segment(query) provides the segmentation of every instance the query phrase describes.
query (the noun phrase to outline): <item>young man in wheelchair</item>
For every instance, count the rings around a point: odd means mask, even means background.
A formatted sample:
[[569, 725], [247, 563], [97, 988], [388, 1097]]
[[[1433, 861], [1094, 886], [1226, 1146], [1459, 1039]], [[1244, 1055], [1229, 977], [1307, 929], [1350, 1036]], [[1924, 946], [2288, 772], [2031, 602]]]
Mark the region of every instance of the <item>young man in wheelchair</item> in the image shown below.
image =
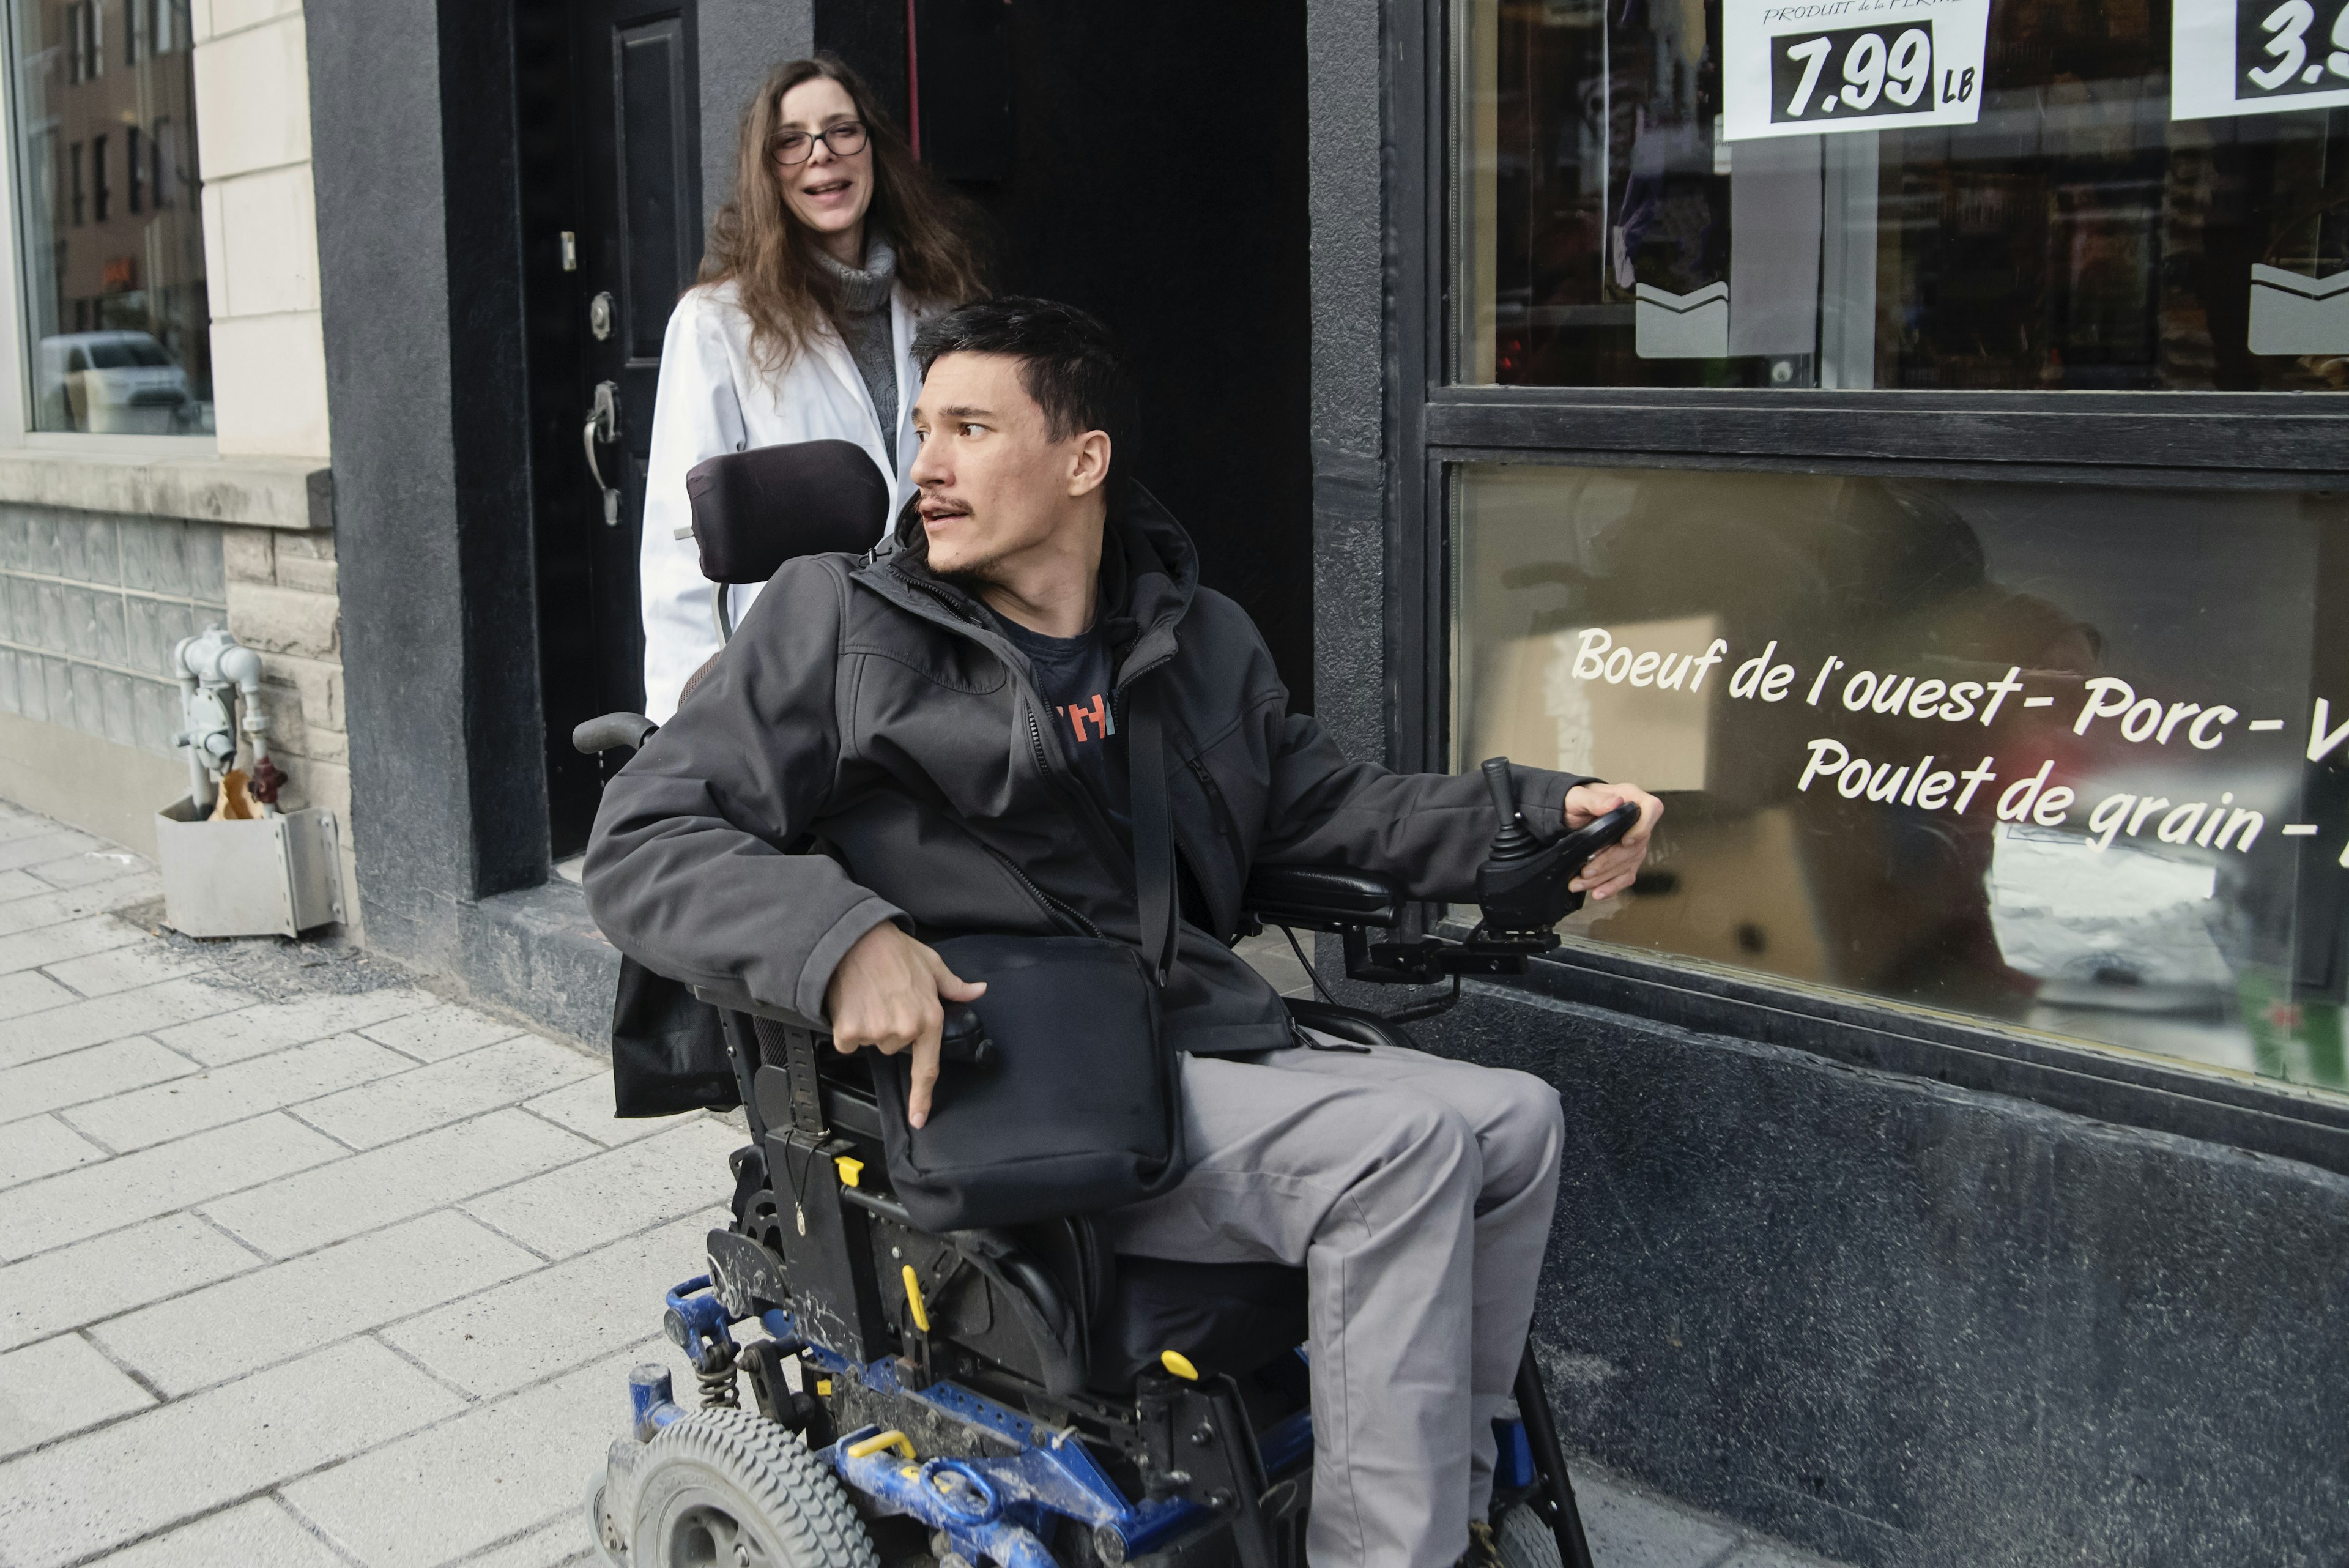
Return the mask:
[[[1313, 718], [1293, 713], [1258, 631], [1233, 602], [1199, 584], [1193, 544], [1153, 497], [1113, 470], [1127, 378], [1105, 329], [1080, 310], [1009, 298], [962, 307], [924, 328], [916, 504], [870, 559], [822, 556], [785, 564], [679, 712], [606, 788], [585, 878], [597, 922], [632, 957], [723, 1003], [762, 1003], [827, 1020], [838, 1049], [912, 1054], [907, 1120], [920, 1127], [936, 1083], [944, 1005], [977, 998], [921, 935], [1092, 931], [1140, 942], [1122, 697], [1146, 672], [1161, 695], [1183, 919], [1162, 1016], [1181, 1075], [1187, 1172], [1170, 1191], [1097, 1219], [1119, 1255], [1195, 1262], [1278, 1262], [1308, 1271], [1315, 1461], [1308, 1550], [1313, 1563], [1448, 1565], [1467, 1549], [1494, 1486], [1493, 1418], [1512, 1395], [1555, 1201], [1562, 1134], [1557, 1096], [1538, 1078], [1299, 1030], [1271, 987], [1232, 951], [1245, 882], [1257, 863], [1344, 867], [1390, 877], [1416, 898], [1468, 898], [1499, 825], [1482, 778], [1398, 774], [1343, 758]], [[1630, 804], [1638, 826], [1592, 859], [1573, 886], [1604, 898], [1630, 885], [1661, 806], [1640, 790], [1524, 768], [1515, 774], [1518, 813], [1546, 840]], [[829, 853], [788, 853], [812, 835]]]

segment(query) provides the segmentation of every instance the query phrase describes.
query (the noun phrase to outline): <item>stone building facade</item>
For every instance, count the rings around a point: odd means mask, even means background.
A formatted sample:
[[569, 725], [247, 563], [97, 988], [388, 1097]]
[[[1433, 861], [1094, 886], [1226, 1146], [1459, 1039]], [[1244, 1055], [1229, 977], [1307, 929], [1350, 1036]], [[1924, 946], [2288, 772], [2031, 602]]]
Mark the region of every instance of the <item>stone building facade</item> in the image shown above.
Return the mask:
[[[1726, 131], [1713, 5], [1606, 8], [1590, 0], [1312, 0], [1301, 6], [694, 0], [638, 9], [554, 0], [195, 0], [191, 17], [214, 395], [207, 438], [41, 433], [0, 397], [0, 794], [138, 845], [186, 776], [170, 751], [158, 657], [175, 630], [219, 616], [267, 659], [269, 710], [299, 797], [347, 813], [347, 894], [372, 947], [583, 1040], [607, 1029], [617, 958], [554, 863], [578, 847], [595, 776], [567, 744], [583, 709], [565, 638], [632, 619], [634, 540], [605, 513], [580, 435], [599, 383], [652, 377], [666, 290], [632, 301], [615, 255], [688, 277], [760, 67], [821, 45], [848, 53], [1011, 239], [1000, 284], [1098, 309], [1152, 376], [1150, 483], [1197, 534], [1206, 576], [1266, 622], [1290, 688], [1351, 754], [1415, 769], [1566, 754], [1609, 694], [1572, 673], [1573, 633], [1607, 626], [1627, 649], [1735, 647], [1707, 689], [1724, 727], [1673, 720], [1679, 781], [1586, 763], [1672, 794], [1655, 877], [1530, 967], [1419, 1026], [1430, 1048], [1536, 1072], [1561, 1092], [1574, 1140], [1534, 1337], [1557, 1380], [1568, 1447], [1658, 1488], [1854, 1563], [2344, 1561], [2349, 1510], [2335, 1412], [2348, 1404], [2349, 1079], [2340, 1046], [2349, 1006], [2349, 752], [2329, 739], [2349, 680], [2340, 468], [2349, 360], [2252, 352], [2242, 289], [2349, 269], [2337, 185], [2325, 109], [2175, 119], [2158, 31], [2144, 8], [1992, 5], [1994, 103], [1979, 127], [1842, 134], [1795, 159]], [[2162, 695], [2235, 692], [2268, 760], [2223, 788], [2270, 790], [2265, 896], [2232, 906], [2237, 867], [2205, 867], [2190, 980], [2158, 996], [2117, 962], [2045, 985], [2053, 905], [2124, 854], [1997, 811], [2036, 765], [2076, 766], [2075, 682], [2119, 671]], [[1897, 784], [1744, 778], [1772, 659], [1809, 660], [1775, 714], [1795, 747], [1899, 714], [1825, 679], [1845, 659], [1960, 691], [1965, 649], [1988, 682], [2039, 681], [1970, 834], [1914, 831]], [[1689, 239], [1746, 227], [1738, 309], [1809, 348], [1724, 352], [1664, 317], [1725, 298], [1739, 253]], [[2157, 677], [2220, 626], [2239, 665]], [[1892, 307], [1938, 276], [1975, 286], [1915, 315]], [[1973, 316], [2030, 309], [2031, 331], [1978, 332]], [[59, 191], [94, 156], [61, 129]], [[2128, 90], [2084, 100], [2075, 59]], [[2225, 337], [2216, 389], [2189, 361]], [[2048, 286], [1992, 288], [2010, 263]], [[2160, 146], [2162, 206], [2138, 165]]]
[[[264, 656], [272, 750], [290, 777], [285, 803], [331, 808], [341, 821], [347, 909], [357, 915], [340, 639], [303, 8], [275, 0], [193, 0], [176, 32], [137, 0], [99, 0], [95, 53], [116, 68], [137, 53], [136, 28], [160, 52], [187, 48], [194, 88], [194, 166], [209, 322], [212, 432], [183, 435], [87, 433], [19, 429], [37, 420], [0, 421], [0, 794], [140, 848], [152, 848], [152, 815], [188, 788], [171, 655], [179, 639], [220, 623]], [[19, 158], [18, 178], [39, 178], [29, 156]], [[36, 105], [13, 104], [20, 127]]]

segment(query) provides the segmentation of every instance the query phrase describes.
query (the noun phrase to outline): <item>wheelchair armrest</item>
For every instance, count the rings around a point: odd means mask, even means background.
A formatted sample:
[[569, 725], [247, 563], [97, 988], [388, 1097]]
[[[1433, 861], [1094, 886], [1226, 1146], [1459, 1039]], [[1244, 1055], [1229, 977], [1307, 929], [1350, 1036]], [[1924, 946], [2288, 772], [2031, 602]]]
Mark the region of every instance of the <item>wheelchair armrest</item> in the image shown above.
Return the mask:
[[765, 1019], [828, 1037], [830, 1032], [828, 1024], [806, 1017], [790, 1009], [761, 1003], [747, 998], [719, 995], [699, 986], [691, 986], [690, 990], [697, 999], [722, 1011], [730, 1011]]
[[608, 750], [622, 748], [639, 749], [658, 726], [644, 715], [631, 712], [610, 712], [582, 722], [574, 729], [572, 739], [574, 749], [582, 754], [593, 756]]
[[1400, 921], [1406, 900], [1402, 889], [1387, 879], [1374, 874], [1332, 867], [1259, 865], [1253, 868], [1243, 895], [1243, 908], [1267, 923], [1328, 931], [1372, 926], [1390, 929]]
[[[966, 1004], [950, 1002], [946, 1005], [941, 1047], [941, 1061], [984, 1066], [994, 1061], [993, 1045], [976, 1011]], [[826, 1040], [831, 1033], [828, 1023], [810, 1019], [790, 1009], [761, 1003], [747, 998], [721, 997], [698, 986], [690, 988], [695, 998], [720, 1010], [740, 1012], [809, 1032]]]

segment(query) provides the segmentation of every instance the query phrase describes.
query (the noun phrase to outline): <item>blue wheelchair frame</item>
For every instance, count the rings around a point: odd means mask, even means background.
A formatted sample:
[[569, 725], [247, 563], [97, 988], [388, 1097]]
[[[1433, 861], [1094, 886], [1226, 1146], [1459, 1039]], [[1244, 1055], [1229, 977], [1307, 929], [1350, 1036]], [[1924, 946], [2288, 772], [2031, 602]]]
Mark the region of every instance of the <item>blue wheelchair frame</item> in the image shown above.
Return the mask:
[[[1055, 1519], [1071, 1520], [1090, 1532], [1098, 1556], [1120, 1563], [1214, 1526], [1216, 1511], [1188, 1499], [1133, 1500], [1110, 1477], [1081, 1441], [947, 1379], [916, 1389], [900, 1379], [894, 1356], [859, 1366], [805, 1339], [790, 1312], [772, 1308], [755, 1316], [780, 1352], [838, 1376], [855, 1369], [865, 1389], [909, 1401], [1017, 1449], [1007, 1458], [918, 1457], [904, 1434], [871, 1423], [843, 1434], [817, 1455], [846, 1486], [884, 1514], [910, 1518], [945, 1539], [951, 1549], [970, 1562], [990, 1561], [1008, 1568], [1058, 1568], [1048, 1545]], [[665, 1293], [664, 1320], [699, 1367], [731, 1366], [741, 1351], [709, 1275], [688, 1280]], [[1256, 1436], [1263, 1469], [1277, 1487], [1309, 1466], [1312, 1449], [1310, 1413], [1300, 1409]], [[633, 1374], [628, 1393], [636, 1433], [640, 1440], [690, 1413], [676, 1402], [667, 1369], [650, 1366]], [[1523, 1491], [1538, 1480], [1533, 1441], [1522, 1418], [1496, 1422], [1496, 1492]]]
[[[1090, 1307], [1041, 1269], [1019, 1262], [984, 1277], [977, 1291], [990, 1304], [978, 1334], [932, 1334], [914, 1263], [904, 1264], [905, 1317], [882, 1300], [875, 1247], [892, 1236], [891, 1261], [910, 1249], [943, 1286], [961, 1279], [960, 1243], [922, 1234], [886, 1191], [862, 1190], [858, 1173], [883, 1166], [878, 1115], [869, 1095], [826, 1077], [819, 1060], [822, 1026], [788, 1012], [719, 1003], [721, 1024], [753, 1145], [737, 1156], [737, 1225], [711, 1234], [711, 1271], [666, 1293], [665, 1331], [693, 1360], [705, 1407], [738, 1407], [737, 1366], [749, 1363], [762, 1414], [803, 1435], [845, 1487], [876, 1514], [916, 1520], [954, 1555], [1006, 1568], [1054, 1568], [1050, 1541], [1068, 1521], [1088, 1534], [1093, 1558], [1111, 1565], [1226, 1529], [1242, 1568], [1299, 1564], [1313, 1452], [1309, 1409], [1298, 1408], [1257, 1429], [1230, 1372], [1202, 1376], [1179, 1351], [1133, 1378], [1133, 1394], [1103, 1400], [1082, 1392], [1086, 1351], [1055, 1356], [1051, 1324], [1077, 1322], [1081, 1345]], [[1247, 892], [1251, 918], [1340, 935], [1350, 977], [1384, 984], [1452, 979], [1452, 995], [1387, 1018], [1329, 1002], [1288, 1002], [1297, 1023], [1363, 1044], [1409, 1044], [1397, 1023], [1438, 1011], [1457, 994], [1460, 975], [1523, 973], [1528, 956], [1551, 947], [1564, 882], [1606, 833], [1619, 837], [1637, 814], [1621, 812], [1545, 850], [1516, 822], [1505, 759], [1485, 764], [1506, 826], [1479, 880], [1488, 921], [1464, 940], [1371, 941], [1371, 931], [1398, 925], [1403, 898], [1381, 879], [1330, 867], [1259, 867]], [[1497, 1496], [1523, 1498], [1548, 1525], [1567, 1568], [1591, 1564], [1546, 1391], [1528, 1345], [1517, 1378], [1518, 1419], [1498, 1425]], [[823, 1393], [844, 1383], [967, 1433], [982, 1454], [919, 1456], [905, 1432], [870, 1422], [836, 1433], [832, 1410], [782, 1386], [783, 1357], [795, 1355]], [[629, 1407], [640, 1442], [685, 1416], [663, 1368], [632, 1374]], [[966, 1365], [999, 1374], [1025, 1397], [1086, 1417], [1096, 1432], [1047, 1426], [956, 1378]], [[631, 714], [581, 726], [580, 750], [640, 744], [652, 726]], [[1143, 1480], [1140, 1497], [1119, 1483], [1087, 1441], [1112, 1445]], [[787, 1176], [800, 1241], [783, 1241], [774, 1174]], [[730, 1329], [755, 1317], [770, 1337], [738, 1345]], [[754, 1225], [744, 1205], [771, 1218]]]
[[[735, 1407], [735, 1368], [748, 1363], [762, 1412], [794, 1431], [833, 1438], [816, 1448], [835, 1476], [876, 1511], [920, 1521], [966, 1560], [1017, 1568], [1050, 1568], [1048, 1537], [1066, 1520], [1090, 1532], [1093, 1557], [1113, 1565], [1216, 1528], [1228, 1528], [1243, 1568], [1302, 1562], [1297, 1540], [1309, 1499], [1311, 1417], [1299, 1408], [1257, 1429], [1229, 1372], [1203, 1376], [1176, 1352], [1134, 1379], [1132, 1395], [1073, 1404], [1065, 1395], [1082, 1381], [1088, 1306], [1040, 1269], [1014, 1262], [979, 1286], [1034, 1343], [1033, 1355], [993, 1325], [932, 1337], [911, 1262], [904, 1268], [910, 1320], [892, 1320], [878, 1294], [877, 1234], [935, 1265], [942, 1242], [917, 1231], [894, 1200], [858, 1189], [851, 1166], [881, 1162], [874, 1107], [823, 1083], [812, 1021], [759, 1009], [759, 1023], [721, 1003], [725, 1038], [754, 1145], [737, 1158], [737, 1226], [711, 1234], [711, 1272], [667, 1293], [665, 1329], [692, 1356], [705, 1407]], [[1525, 973], [1528, 958], [1557, 946], [1556, 923], [1582, 901], [1568, 883], [1588, 856], [1622, 836], [1639, 818], [1628, 806], [1545, 846], [1520, 822], [1506, 759], [1484, 763], [1499, 828], [1476, 888], [1484, 919], [1466, 940], [1371, 940], [1402, 923], [1402, 893], [1381, 879], [1332, 867], [1257, 867], [1245, 894], [1246, 920], [1338, 934], [1351, 979], [1389, 984], [1451, 981], [1451, 995], [1384, 1017], [1328, 1002], [1289, 1002], [1297, 1023], [1363, 1044], [1410, 1044], [1395, 1024], [1436, 1012], [1458, 996], [1460, 976]], [[848, 442], [812, 441], [722, 455], [688, 475], [698, 545], [722, 642], [730, 634], [728, 584], [762, 582], [794, 556], [864, 548], [888, 498], [864, 453]], [[1500, 1430], [1499, 1493], [1524, 1498], [1550, 1526], [1566, 1568], [1591, 1567], [1547, 1397], [1529, 1347], [1516, 1379], [1520, 1418]], [[904, 1434], [873, 1424], [831, 1433], [832, 1411], [781, 1386], [783, 1355], [837, 1387], [855, 1386], [1011, 1451], [1006, 1457], [917, 1456]], [[683, 1417], [666, 1372], [656, 1366], [631, 1376], [631, 1408], [639, 1441]], [[640, 714], [611, 713], [579, 725], [573, 742], [585, 755], [642, 745], [656, 727]], [[965, 1366], [1097, 1428], [1048, 1428], [955, 1376]], [[1140, 1498], [1130, 1495], [1086, 1443], [1112, 1443], [1144, 1482]], [[1053, 1355], [1042, 1299], [1081, 1332], [1076, 1355]], [[779, 1165], [791, 1189], [799, 1241], [783, 1241], [772, 1180]], [[771, 1338], [739, 1345], [730, 1328], [755, 1317]], [[779, 1054], [760, 1041], [781, 1024]]]
[[[968, 1562], [1047, 1568], [1063, 1520], [1088, 1532], [1094, 1559], [1112, 1565], [1226, 1528], [1242, 1568], [1299, 1564], [1313, 1449], [1309, 1410], [1299, 1408], [1257, 1429], [1228, 1372], [1204, 1376], [1178, 1353], [1135, 1377], [1133, 1397], [1087, 1397], [1086, 1415], [1139, 1469], [1140, 1494], [1121, 1484], [1074, 1427], [1050, 1427], [957, 1378], [956, 1366], [986, 1365], [1033, 1397], [1050, 1376], [990, 1345], [932, 1331], [913, 1262], [905, 1263], [905, 1301], [884, 1303], [880, 1284], [902, 1247], [937, 1264], [953, 1248], [918, 1231], [888, 1194], [861, 1184], [866, 1164], [880, 1171], [879, 1128], [871, 1097], [823, 1068], [819, 1026], [786, 1012], [720, 1010], [754, 1147], [738, 1156], [738, 1223], [711, 1236], [711, 1272], [677, 1285], [664, 1299], [665, 1332], [692, 1359], [707, 1406], [733, 1406], [735, 1368], [750, 1363], [762, 1411], [803, 1432], [833, 1474], [875, 1514], [913, 1519]], [[1438, 971], [1490, 972], [1516, 956], [1493, 946], [1366, 943], [1364, 927], [1389, 923], [1367, 885], [1342, 899], [1330, 872], [1264, 877], [1251, 901], [1277, 920], [1337, 931], [1365, 980]], [[1549, 1526], [1567, 1568], [1591, 1567], [1543, 1380], [1528, 1346], [1517, 1379], [1518, 1418], [1497, 1424], [1496, 1496], [1526, 1500]], [[781, 1362], [792, 1355], [821, 1394], [845, 1383], [906, 1410], [906, 1425], [940, 1420], [1009, 1454], [920, 1456], [905, 1432], [873, 1421], [832, 1432], [832, 1413], [781, 1387]], [[1390, 1020], [1327, 1003], [1291, 1002], [1299, 1023], [1366, 1043], [1408, 1043]], [[632, 1380], [631, 1408], [640, 1441], [686, 1414], [657, 1366]], [[798, 1240], [783, 1237], [774, 1173], [793, 1171]], [[739, 1345], [730, 1330], [755, 1318], [768, 1339]], [[767, 1203], [763, 1232], [742, 1208]]]

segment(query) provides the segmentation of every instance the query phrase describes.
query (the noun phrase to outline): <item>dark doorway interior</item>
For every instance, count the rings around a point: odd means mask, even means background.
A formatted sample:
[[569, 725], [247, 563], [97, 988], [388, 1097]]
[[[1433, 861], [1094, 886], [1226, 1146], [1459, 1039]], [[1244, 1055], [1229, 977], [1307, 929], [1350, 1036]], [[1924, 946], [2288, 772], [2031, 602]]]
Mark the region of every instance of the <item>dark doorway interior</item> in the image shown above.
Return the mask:
[[645, 476], [663, 332], [678, 294], [692, 282], [701, 251], [697, 72], [692, 6], [630, 0], [525, 0], [517, 6], [516, 53], [540, 655], [553, 855], [558, 859], [584, 848], [601, 786], [599, 763], [575, 754], [568, 741], [574, 724], [602, 712], [642, 706], [642, 642], [636, 566]]
[[1100, 0], [816, 0], [816, 43], [851, 61], [900, 112], [907, 108], [909, 8], [923, 156], [983, 207], [992, 221], [997, 288], [1067, 299], [1102, 315], [1124, 342], [1142, 380], [1144, 445], [1137, 471], [1197, 538], [1206, 582], [1237, 599], [1261, 626], [1298, 707], [1311, 706], [1309, 226], [1304, 6], [1203, 0], [1179, 6], [1100, 4]]
[[[894, 109], [918, 122], [925, 158], [974, 200], [988, 219], [998, 288], [1068, 299], [1102, 315], [1130, 349], [1143, 386], [1143, 438], [1134, 468], [1197, 538], [1206, 582], [1237, 598], [1261, 626], [1299, 708], [1312, 704], [1306, 72], [1303, 10], [1209, 0], [1182, 7], [1102, 5], [1085, 0], [816, 0], [816, 42], [855, 63]], [[558, 859], [584, 846], [601, 784], [598, 763], [574, 754], [567, 735], [580, 720], [642, 701], [636, 559], [661, 334], [677, 295], [693, 279], [702, 236], [694, 8], [677, 0], [517, 0], [516, 53], [542, 685], [553, 852]], [[593, 443], [601, 481], [590, 472], [585, 431], [604, 383], [612, 385], [610, 435]]]

